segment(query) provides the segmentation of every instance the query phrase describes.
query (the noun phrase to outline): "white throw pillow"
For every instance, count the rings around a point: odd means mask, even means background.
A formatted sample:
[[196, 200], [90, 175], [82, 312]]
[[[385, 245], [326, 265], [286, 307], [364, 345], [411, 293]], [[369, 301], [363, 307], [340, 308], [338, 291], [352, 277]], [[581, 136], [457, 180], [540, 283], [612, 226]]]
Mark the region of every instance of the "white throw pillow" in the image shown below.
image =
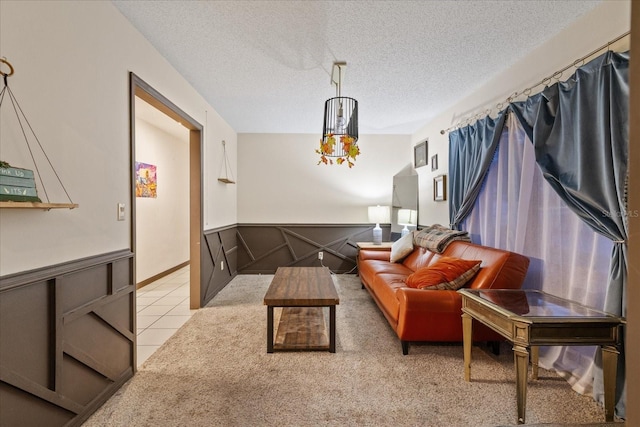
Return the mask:
[[399, 261], [408, 255], [413, 251], [413, 233], [408, 233], [392, 244], [390, 257], [390, 261], [394, 263]]

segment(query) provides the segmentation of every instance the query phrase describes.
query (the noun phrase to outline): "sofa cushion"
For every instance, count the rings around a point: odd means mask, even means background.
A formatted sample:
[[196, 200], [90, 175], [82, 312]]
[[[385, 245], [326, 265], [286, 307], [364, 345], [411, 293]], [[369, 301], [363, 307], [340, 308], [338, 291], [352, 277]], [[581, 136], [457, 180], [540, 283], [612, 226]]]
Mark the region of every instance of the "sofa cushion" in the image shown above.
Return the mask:
[[457, 290], [462, 287], [479, 271], [482, 260], [467, 260], [445, 256], [441, 256], [428, 267], [421, 268], [407, 277], [406, 282], [407, 286], [415, 288], [424, 289]]
[[443, 255], [465, 259], [480, 259], [483, 261], [482, 268], [469, 284], [468, 287], [472, 289], [518, 289], [522, 287], [523, 279], [528, 271], [529, 259], [521, 255], [508, 251], [470, 243], [453, 241], [446, 249]]
[[394, 263], [402, 260], [413, 251], [413, 235], [410, 233], [402, 237], [392, 244], [390, 258], [390, 262]]
[[431, 264], [433, 259], [437, 254], [426, 249], [418, 246], [414, 246], [414, 250], [402, 262], [407, 268], [411, 270], [411, 273], [416, 271]]
[[406, 275], [390, 273], [383, 273], [377, 275], [374, 280], [374, 284], [371, 288], [372, 292], [382, 305], [387, 315], [396, 323], [398, 319], [400, 302], [397, 293], [398, 289], [406, 287], [405, 283]]

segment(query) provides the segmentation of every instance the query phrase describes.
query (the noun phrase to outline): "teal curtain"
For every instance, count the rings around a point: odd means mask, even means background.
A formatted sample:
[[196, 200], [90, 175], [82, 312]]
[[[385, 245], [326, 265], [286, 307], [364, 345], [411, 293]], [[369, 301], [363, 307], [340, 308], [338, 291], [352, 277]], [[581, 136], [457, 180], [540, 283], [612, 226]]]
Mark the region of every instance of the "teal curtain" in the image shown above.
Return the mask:
[[[608, 51], [577, 70], [567, 81], [554, 84], [525, 102], [511, 104], [509, 108], [516, 114], [534, 144], [536, 160], [546, 180], [574, 212], [593, 229], [612, 240], [615, 244], [612, 252], [610, 272], [605, 301], [605, 310], [616, 315], [626, 316], [627, 259], [626, 252], [628, 214], [626, 202], [626, 190], [628, 165], [629, 93], [628, 75], [629, 54]], [[625, 414], [624, 383], [624, 352], [619, 364], [617, 413], [621, 416]], [[594, 382], [595, 395], [602, 395], [601, 372]]]
[[471, 125], [452, 131], [449, 135], [449, 206], [450, 228], [457, 229], [466, 216], [470, 213], [476, 200], [498, 144], [505, 120], [505, 114], [503, 110], [495, 120], [488, 116]]
[[[524, 101], [510, 104], [508, 110], [516, 115], [534, 145], [536, 160], [546, 180], [574, 212], [592, 228], [614, 242], [604, 307], [607, 312], [622, 316], [626, 315], [627, 259], [627, 220], [626, 191], [628, 159], [629, 81], [628, 76], [629, 54], [608, 51], [578, 69], [567, 81], [555, 83]], [[461, 222], [471, 211], [479, 193], [504, 126], [506, 114], [503, 110], [495, 120], [488, 117], [449, 134], [449, 211], [451, 228], [458, 229]], [[625, 417], [625, 397], [624, 348], [622, 348], [618, 366], [617, 416]], [[594, 379], [594, 392], [598, 400], [603, 401], [602, 373], [601, 368]]]

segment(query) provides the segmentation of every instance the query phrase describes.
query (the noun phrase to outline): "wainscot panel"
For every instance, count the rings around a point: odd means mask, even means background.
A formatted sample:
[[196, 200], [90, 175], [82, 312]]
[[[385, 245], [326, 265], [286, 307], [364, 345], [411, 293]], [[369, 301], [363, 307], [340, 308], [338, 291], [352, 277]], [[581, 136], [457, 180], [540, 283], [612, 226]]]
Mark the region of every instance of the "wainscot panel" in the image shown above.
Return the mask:
[[[238, 240], [237, 261], [239, 274], [274, 274], [279, 266], [326, 266], [336, 273], [346, 273], [355, 272], [357, 252], [357, 242], [372, 241], [373, 237], [373, 226], [369, 224], [241, 224], [237, 225]], [[383, 226], [383, 239], [388, 241], [390, 233], [390, 225]], [[318, 260], [318, 252], [323, 252], [323, 261]]]
[[135, 322], [135, 289], [133, 275], [133, 254], [128, 249], [26, 272], [0, 277], [0, 426], [79, 426], [133, 375], [135, 368], [136, 329]]
[[237, 253], [236, 225], [226, 227], [204, 231], [204, 246], [202, 251], [201, 268], [201, 307], [203, 307], [238, 274], [236, 251]]

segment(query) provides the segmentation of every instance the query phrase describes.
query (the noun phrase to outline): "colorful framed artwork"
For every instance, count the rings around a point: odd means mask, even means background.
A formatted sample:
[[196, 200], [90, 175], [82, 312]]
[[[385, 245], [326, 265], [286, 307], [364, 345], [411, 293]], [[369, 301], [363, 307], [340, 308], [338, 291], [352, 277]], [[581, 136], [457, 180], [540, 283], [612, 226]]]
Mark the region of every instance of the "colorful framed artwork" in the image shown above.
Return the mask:
[[135, 187], [136, 197], [147, 198], [157, 198], [157, 173], [155, 165], [148, 164], [139, 162], [135, 162]]

